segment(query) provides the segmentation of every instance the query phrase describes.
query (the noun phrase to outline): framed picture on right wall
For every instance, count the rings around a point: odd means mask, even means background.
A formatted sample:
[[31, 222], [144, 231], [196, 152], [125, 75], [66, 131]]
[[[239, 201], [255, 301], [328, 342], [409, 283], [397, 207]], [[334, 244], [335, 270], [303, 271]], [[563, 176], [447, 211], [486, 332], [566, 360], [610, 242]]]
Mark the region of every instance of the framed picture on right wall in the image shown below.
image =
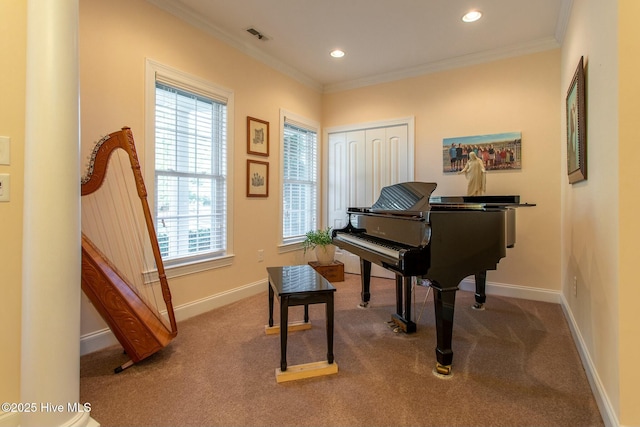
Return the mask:
[[583, 57], [581, 57], [573, 78], [568, 90], [566, 100], [567, 145], [567, 168], [570, 185], [587, 179], [586, 136], [585, 84], [584, 61]]

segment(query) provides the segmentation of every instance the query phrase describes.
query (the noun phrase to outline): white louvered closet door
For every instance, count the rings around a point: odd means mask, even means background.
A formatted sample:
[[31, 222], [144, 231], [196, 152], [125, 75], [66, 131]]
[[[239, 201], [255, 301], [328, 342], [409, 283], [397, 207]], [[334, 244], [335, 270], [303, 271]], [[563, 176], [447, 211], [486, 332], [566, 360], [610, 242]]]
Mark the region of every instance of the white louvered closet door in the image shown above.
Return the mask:
[[[414, 164], [413, 119], [405, 123], [376, 126], [367, 128], [354, 127], [353, 130], [344, 130], [328, 133], [327, 200], [327, 215], [328, 225], [335, 229], [343, 228], [347, 223], [348, 218], [346, 212], [348, 207], [370, 207], [378, 198], [383, 187], [394, 184], [414, 180]], [[345, 251], [340, 251], [335, 257], [345, 264], [345, 271], [351, 273], [360, 273], [359, 258]], [[385, 270], [374, 265], [371, 273], [377, 276], [395, 277]]]

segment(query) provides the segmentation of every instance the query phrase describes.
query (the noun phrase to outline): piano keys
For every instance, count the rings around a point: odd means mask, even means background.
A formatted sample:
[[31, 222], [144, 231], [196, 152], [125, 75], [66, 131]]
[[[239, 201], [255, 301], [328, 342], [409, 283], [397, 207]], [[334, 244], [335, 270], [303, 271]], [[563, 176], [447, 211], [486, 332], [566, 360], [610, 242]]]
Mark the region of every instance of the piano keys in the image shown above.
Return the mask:
[[379, 198], [371, 208], [354, 207], [348, 209], [348, 226], [333, 231], [333, 244], [360, 257], [361, 269], [361, 305], [365, 308], [370, 300], [370, 279], [372, 262], [396, 273], [396, 312], [391, 319], [403, 332], [416, 332], [416, 325], [411, 319], [411, 294], [412, 278], [427, 279], [433, 289], [437, 339], [436, 354], [436, 373], [450, 375], [453, 357], [452, 346], [452, 332], [456, 290], [463, 278], [474, 275], [476, 280], [476, 308], [481, 308], [485, 302], [486, 271], [496, 269], [500, 259], [506, 256], [506, 248], [515, 245], [515, 207], [531, 205], [519, 203], [519, 196], [430, 197], [437, 183], [407, 182], [383, 188]]

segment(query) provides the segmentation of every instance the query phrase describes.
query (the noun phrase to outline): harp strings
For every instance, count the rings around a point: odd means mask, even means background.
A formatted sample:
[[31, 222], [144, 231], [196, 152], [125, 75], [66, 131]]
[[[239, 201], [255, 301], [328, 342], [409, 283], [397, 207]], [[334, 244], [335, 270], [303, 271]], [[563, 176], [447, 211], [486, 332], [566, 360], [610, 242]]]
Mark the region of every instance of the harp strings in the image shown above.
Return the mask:
[[158, 280], [149, 280], [147, 272], [156, 270], [148, 233], [128, 155], [123, 149], [116, 149], [111, 156], [104, 180], [100, 189], [82, 197], [82, 230], [119, 272], [129, 285], [163, 322], [169, 328], [167, 320], [161, 314], [166, 308]]

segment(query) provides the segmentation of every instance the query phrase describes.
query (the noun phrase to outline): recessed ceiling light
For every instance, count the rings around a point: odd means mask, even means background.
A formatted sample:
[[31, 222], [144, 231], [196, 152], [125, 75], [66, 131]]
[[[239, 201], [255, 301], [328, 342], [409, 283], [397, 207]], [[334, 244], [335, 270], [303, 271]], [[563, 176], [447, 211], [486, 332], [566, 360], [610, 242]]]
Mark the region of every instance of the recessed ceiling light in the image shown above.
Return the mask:
[[341, 50], [338, 49], [331, 51], [330, 55], [335, 58], [342, 58], [344, 55], [345, 57], [345, 52]]
[[468, 23], [477, 21], [478, 20], [482, 17], [482, 13], [481, 12], [476, 10], [472, 10], [464, 15], [462, 18], [463, 21]]

